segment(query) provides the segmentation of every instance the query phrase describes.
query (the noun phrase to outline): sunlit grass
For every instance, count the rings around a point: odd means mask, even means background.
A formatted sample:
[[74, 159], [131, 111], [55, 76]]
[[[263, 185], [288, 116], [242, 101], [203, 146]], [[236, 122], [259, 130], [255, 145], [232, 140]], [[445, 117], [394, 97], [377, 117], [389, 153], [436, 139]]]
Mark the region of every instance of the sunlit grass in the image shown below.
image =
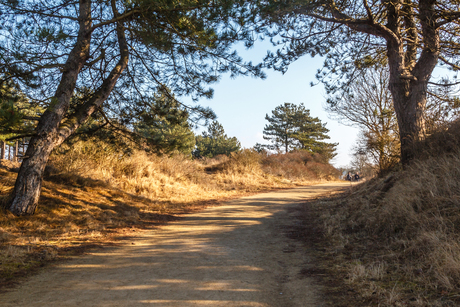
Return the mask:
[[377, 178], [361, 185], [338, 197], [313, 203], [317, 216], [313, 219], [320, 225], [327, 243], [326, 251], [335, 263], [327, 266], [345, 272], [345, 281], [357, 291], [368, 302], [363, 305], [380, 306], [459, 306], [460, 300], [460, 123], [454, 123], [452, 127], [436, 134], [421, 144], [420, 157], [404, 170], [393, 173], [384, 178]]
[[[219, 201], [253, 193], [315, 182], [332, 175], [334, 170], [325, 165], [327, 172], [323, 174], [305, 171], [289, 178], [265, 168], [263, 155], [247, 150], [229, 157], [221, 156], [214, 159], [194, 160], [182, 155], [171, 156], [173, 157], [148, 155], [144, 152], [136, 152], [129, 156], [108, 155], [104, 148], [104, 143], [81, 142], [76, 144], [63, 155], [54, 155], [47, 168], [39, 205], [34, 215], [27, 217], [16, 217], [4, 209], [0, 214], [0, 278], [7, 280], [42, 263], [95, 244], [114, 242], [118, 236], [131, 235], [132, 229], [156, 226], [175, 218], [180, 214], [202, 209]], [[18, 165], [2, 159], [0, 170], [0, 201], [6, 205], [8, 196], [14, 185]], [[301, 165], [286, 164], [285, 169], [294, 168], [306, 170], [304, 160], [313, 158], [306, 153], [303, 160], [299, 160]], [[273, 167], [276, 163], [271, 159], [268, 164]], [[94, 153], [89, 157], [88, 152]]]

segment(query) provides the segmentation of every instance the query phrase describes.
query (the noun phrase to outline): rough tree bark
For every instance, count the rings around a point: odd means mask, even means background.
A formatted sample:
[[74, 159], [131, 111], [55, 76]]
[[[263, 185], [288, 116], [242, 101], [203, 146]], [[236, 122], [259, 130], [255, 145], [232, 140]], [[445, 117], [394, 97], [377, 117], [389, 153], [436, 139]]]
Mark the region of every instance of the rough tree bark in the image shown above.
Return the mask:
[[[91, 12], [91, 0], [79, 0], [79, 31], [77, 41], [66, 62], [60, 83], [53, 98], [50, 106], [43, 115], [36, 129], [36, 135], [31, 138], [12, 193], [9, 209], [14, 215], [29, 215], [34, 213], [37, 206], [40, 194], [43, 173], [52, 150], [63, 142], [106, 100], [116, 83], [120, 75], [127, 66], [129, 55], [123, 27], [121, 22], [117, 22], [117, 32], [120, 51], [120, 60], [90, 100], [83, 104], [73, 116], [63, 121], [64, 116], [69, 107], [79, 73], [89, 56], [90, 43], [92, 31]], [[118, 17], [114, 1], [112, 0], [112, 11]]]
[[6, 147], [6, 146], [5, 142], [1, 141], [0, 142], [0, 159], [5, 159]]

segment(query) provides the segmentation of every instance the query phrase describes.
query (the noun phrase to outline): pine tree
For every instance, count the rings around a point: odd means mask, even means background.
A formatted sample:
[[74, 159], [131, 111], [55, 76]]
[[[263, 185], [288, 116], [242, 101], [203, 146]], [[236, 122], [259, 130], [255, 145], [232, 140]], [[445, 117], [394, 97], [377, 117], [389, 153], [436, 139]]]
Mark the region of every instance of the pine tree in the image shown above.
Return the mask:
[[309, 152], [322, 154], [327, 161], [333, 158], [336, 144], [331, 144], [322, 141], [329, 138], [328, 134], [329, 130], [321, 122], [317, 117], [311, 117], [310, 112], [303, 104], [297, 105], [290, 103], [285, 103], [276, 107], [270, 117], [267, 113], [265, 119], [270, 123], [264, 127], [263, 135], [264, 139], [268, 140], [273, 144], [265, 146], [269, 149], [276, 150], [283, 150], [287, 153], [297, 149], [301, 150], [305, 150]]
[[33, 130], [38, 119], [43, 110], [36, 104], [30, 102], [30, 101], [19, 88], [19, 87], [10, 80], [2, 83], [0, 87], [0, 158], [4, 159], [6, 155], [6, 145], [15, 147], [13, 159], [17, 160], [18, 145], [19, 143], [24, 144], [24, 140], [32, 135], [33, 135]]
[[240, 142], [238, 141], [236, 137], [228, 137], [225, 133], [223, 126], [217, 121], [213, 121], [208, 128], [208, 131], [204, 131], [201, 136], [196, 136], [196, 148], [193, 154], [196, 157], [206, 157], [210, 158], [214, 157], [218, 155], [229, 155], [233, 152], [238, 152], [241, 148]]
[[135, 125], [135, 131], [147, 139], [148, 149], [156, 153], [167, 154], [174, 152], [179, 152], [190, 155], [195, 146], [195, 137], [189, 119], [189, 112], [183, 108], [170, 92], [161, 91], [157, 94], [149, 101], [149, 107], [144, 109], [139, 116], [139, 119]]

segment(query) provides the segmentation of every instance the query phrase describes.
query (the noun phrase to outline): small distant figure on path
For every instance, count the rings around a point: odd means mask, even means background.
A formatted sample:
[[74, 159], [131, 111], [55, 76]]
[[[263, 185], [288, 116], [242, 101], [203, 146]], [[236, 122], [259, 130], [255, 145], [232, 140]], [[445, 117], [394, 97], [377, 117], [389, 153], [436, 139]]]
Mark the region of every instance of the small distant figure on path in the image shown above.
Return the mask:
[[354, 180], [357, 181], [361, 180], [360, 179], [360, 176], [358, 172], [354, 175]]
[[350, 172], [349, 171], [346, 177], [347, 182], [348, 181], [352, 181], [352, 177]]

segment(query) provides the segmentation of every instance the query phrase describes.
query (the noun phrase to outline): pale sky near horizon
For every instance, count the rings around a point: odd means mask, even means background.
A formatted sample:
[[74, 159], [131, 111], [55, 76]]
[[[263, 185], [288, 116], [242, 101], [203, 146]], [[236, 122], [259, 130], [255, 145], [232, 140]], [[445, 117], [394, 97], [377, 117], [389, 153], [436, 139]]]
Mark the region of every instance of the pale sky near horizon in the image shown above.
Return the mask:
[[[211, 86], [214, 90], [214, 95], [212, 99], [203, 99], [198, 102], [199, 105], [212, 107], [217, 116], [217, 120], [222, 124], [227, 135], [231, 137], [235, 136], [241, 143], [244, 148], [252, 148], [256, 143], [269, 144], [263, 137], [264, 126], [268, 123], [265, 119], [266, 114], [271, 115], [271, 111], [277, 106], [287, 102], [297, 104], [304, 103], [305, 107], [310, 110], [310, 115], [319, 118], [326, 126], [330, 130], [328, 134], [330, 138], [327, 142], [339, 143], [336, 150], [337, 155], [331, 162], [334, 166], [339, 167], [349, 165], [352, 158], [350, 153], [357, 139], [358, 129], [341, 124], [330, 118], [324, 108], [326, 101], [326, 94], [322, 84], [311, 87], [310, 82], [318, 83], [315, 77], [316, 70], [322, 67], [323, 59], [306, 56], [293, 63], [285, 74], [271, 70], [266, 70], [267, 78], [264, 80], [251, 77], [239, 77], [232, 79], [226, 75], [222, 76], [220, 82]], [[261, 61], [267, 50], [267, 44], [260, 44], [249, 50], [238, 50], [244, 59], [257, 63]], [[203, 130], [196, 130], [197, 134]]]

